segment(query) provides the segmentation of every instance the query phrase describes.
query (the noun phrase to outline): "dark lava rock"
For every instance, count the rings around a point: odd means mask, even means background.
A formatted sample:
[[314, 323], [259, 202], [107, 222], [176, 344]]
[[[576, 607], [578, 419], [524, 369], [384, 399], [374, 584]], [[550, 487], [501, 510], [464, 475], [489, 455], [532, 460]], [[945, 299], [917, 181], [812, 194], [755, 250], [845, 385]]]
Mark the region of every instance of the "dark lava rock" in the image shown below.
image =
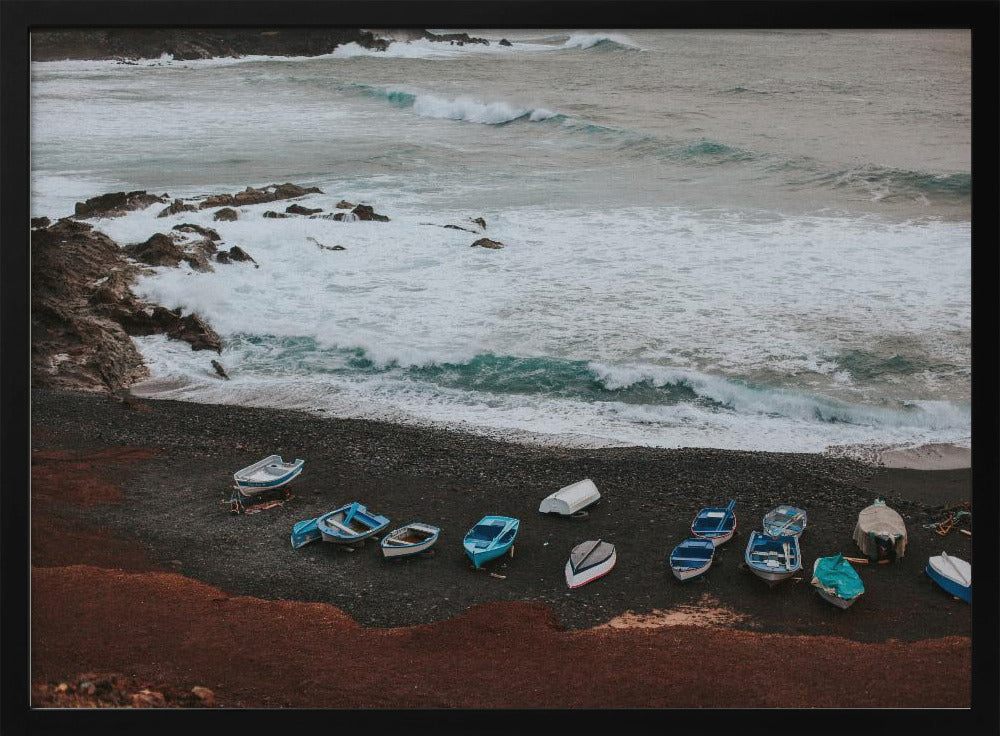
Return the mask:
[[175, 199], [170, 205], [158, 214], [158, 218], [166, 217], [186, 211], [196, 211], [199, 209], [192, 205], [188, 205], [179, 199]]
[[35, 61], [48, 61], [69, 59], [100, 59], [117, 60], [123, 63], [136, 59], [156, 59], [168, 53], [176, 60], [255, 55], [280, 56], [314, 56], [332, 53], [339, 45], [354, 43], [365, 48], [384, 51], [390, 43], [369, 32], [354, 28], [168, 28], [126, 28], [115, 28], [59, 30], [40, 30], [32, 33], [31, 58]]
[[509, 42], [506, 38], [502, 38], [498, 43], [499, 46], [509, 47], [513, 45]]
[[472, 222], [478, 225], [482, 230], [486, 230], [486, 223], [484, 218], [480, 217], [472, 220]]
[[501, 249], [505, 246], [501, 243], [487, 238], [482, 238], [473, 243], [471, 247], [479, 247], [491, 249]]
[[38, 218], [32, 218], [30, 222], [32, 229], [47, 228], [51, 224], [49, 218], [43, 216]]
[[220, 209], [214, 213], [214, 221], [235, 221], [238, 219], [238, 215], [237, 211], [229, 207], [225, 207]]
[[75, 206], [75, 217], [95, 217], [99, 216], [108, 217], [119, 216], [131, 211], [145, 208], [153, 204], [167, 201], [166, 195], [161, 196], [151, 195], [144, 191], [108, 193], [88, 199], [84, 202], [78, 202]]
[[371, 206], [359, 204], [352, 211], [358, 220], [367, 221], [378, 221], [385, 222], [390, 220], [387, 216], [377, 214]]
[[341, 200], [334, 206], [338, 209], [352, 209], [356, 206], [345, 200]]
[[[86, 223], [64, 219], [46, 229], [33, 230], [31, 238], [31, 262], [32, 386], [113, 391], [127, 387], [148, 373], [141, 356], [129, 335], [163, 333], [173, 338], [186, 340], [197, 349], [221, 349], [219, 336], [195, 315], [183, 318], [178, 313], [138, 299], [129, 288], [139, 269], [126, 259], [126, 250]], [[130, 246], [133, 252], [161, 261], [179, 263], [181, 251], [169, 237], [158, 233], [147, 242]]]
[[248, 253], [238, 246], [234, 246], [227, 251], [220, 251], [216, 256], [216, 261], [220, 263], [226, 264], [234, 262], [251, 262], [256, 264], [256, 262]]
[[197, 233], [213, 241], [220, 241], [220, 236], [216, 230], [189, 223], [183, 223], [174, 226], [172, 229], [176, 231], [190, 233]]
[[289, 215], [282, 213], [278, 213], [274, 211], [266, 211], [263, 216], [263, 217], [271, 219], [278, 219], [287, 218]]
[[212, 367], [213, 367], [218, 375], [225, 380], [229, 380], [229, 376], [220, 362], [214, 359], [211, 362]]
[[311, 215], [319, 213], [323, 211], [322, 208], [307, 208], [297, 204], [293, 204], [286, 208], [285, 212], [290, 214], [307, 215]]
[[184, 258], [184, 251], [169, 236], [158, 233], [151, 236], [146, 242], [126, 245], [124, 249], [127, 254], [135, 259], [152, 266], [177, 266]]
[[221, 194], [219, 195], [209, 195], [201, 200], [199, 206], [200, 209], [207, 209], [215, 207], [227, 207], [235, 204], [233, 195], [227, 194]]

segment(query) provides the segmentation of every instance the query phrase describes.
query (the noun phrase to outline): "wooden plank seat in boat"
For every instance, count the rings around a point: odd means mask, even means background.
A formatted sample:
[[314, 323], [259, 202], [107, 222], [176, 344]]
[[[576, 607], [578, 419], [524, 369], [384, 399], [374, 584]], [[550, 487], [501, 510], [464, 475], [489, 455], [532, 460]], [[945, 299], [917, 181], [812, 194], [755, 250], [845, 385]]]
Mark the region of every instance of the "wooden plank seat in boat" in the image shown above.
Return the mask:
[[692, 562], [704, 564], [710, 561], [711, 558], [701, 558], [679, 557], [672, 557], [671, 560], [673, 562]]
[[368, 527], [362, 526], [359, 528], [352, 528], [341, 523], [332, 518], [324, 519], [324, 523], [339, 529], [343, 532], [353, 536], [356, 536], [362, 532], [368, 530]]

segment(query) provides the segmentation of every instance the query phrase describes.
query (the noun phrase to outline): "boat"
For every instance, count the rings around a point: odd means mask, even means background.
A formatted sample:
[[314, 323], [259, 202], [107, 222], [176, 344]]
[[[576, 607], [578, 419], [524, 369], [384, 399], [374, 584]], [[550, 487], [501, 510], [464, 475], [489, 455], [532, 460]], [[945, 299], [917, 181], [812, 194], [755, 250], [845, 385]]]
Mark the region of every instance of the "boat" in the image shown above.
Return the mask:
[[788, 536], [800, 536], [807, 525], [807, 514], [805, 510], [789, 505], [780, 505], [767, 513], [763, 519], [763, 532], [771, 537]]
[[811, 583], [821, 598], [842, 609], [850, 607], [864, 592], [864, 586], [860, 577], [851, 564], [839, 553], [833, 556], [817, 558], [813, 566], [813, 575]]
[[539, 507], [539, 512], [581, 518], [587, 515], [585, 509], [597, 503], [600, 499], [601, 495], [593, 481], [588, 478], [560, 489], [543, 499]]
[[853, 539], [864, 554], [873, 562], [890, 562], [904, 556], [907, 543], [907, 533], [904, 520], [897, 512], [887, 506], [883, 500], [878, 499], [860, 512], [853, 534]]
[[586, 541], [574, 547], [565, 568], [566, 581], [569, 588], [576, 588], [591, 582], [607, 574], [616, 564], [616, 550], [613, 544], [598, 539]]
[[293, 527], [291, 538], [291, 545], [293, 549], [297, 549], [309, 543], [321, 540], [322, 536], [317, 524], [318, 518], [313, 518], [297, 522]]
[[287, 463], [283, 461], [280, 455], [271, 455], [234, 473], [234, 480], [239, 491], [246, 496], [250, 496], [282, 487], [300, 474], [304, 463], [303, 459], [297, 459], [293, 462]]
[[427, 551], [438, 539], [440, 532], [438, 527], [417, 522], [413, 522], [390, 532], [381, 539], [380, 546], [384, 558], [394, 558], [410, 556]]
[[485, 563], [497, 558], [510, 551], [513, 557], [513, 545], [519, 526], [519, 519], [501, 516], [485, 516], [464, 536], [463, 545], [466, 553], [472, 561], [477, 570]]
[[752, 531], [745, 553], [745, 562], [752, 572], [773, 586], [800, 571], [802, 567], [799, 541], [798, 537], [782, 537], [774, 538], [757, 531]]
[[316, 520], [316, 524], [322, 536], [323, 541], [336, 544], [350, 544], [361, 542], [377, 533], [390, 524], [389, 518], [369, 512], [367, 508], [359, 502], [355, 501], [320, 516]]
[[928, 576], [942, 588], [950, 594], [971, 604], [971, 584], [972, 578], [971, 563], [943, 552], [938, 556], [930, 556], [925, 570]]
[[695, 578], [705, 573], [710, 567], [714, 556], [715, 546], [712, 540], [694, 538], [685, 540], [676, 546], [671, 553], [668, 560], [669, 565], [675, 577], [679, 580], [683, 581]]
[[717, 547], [731, 539], [735, 532], [737, 521], [734, 513], [735, 499], [725, 507], [707, 507], [700, 510], [691, 524], [691, 532], [695, 537], [710, 540]]

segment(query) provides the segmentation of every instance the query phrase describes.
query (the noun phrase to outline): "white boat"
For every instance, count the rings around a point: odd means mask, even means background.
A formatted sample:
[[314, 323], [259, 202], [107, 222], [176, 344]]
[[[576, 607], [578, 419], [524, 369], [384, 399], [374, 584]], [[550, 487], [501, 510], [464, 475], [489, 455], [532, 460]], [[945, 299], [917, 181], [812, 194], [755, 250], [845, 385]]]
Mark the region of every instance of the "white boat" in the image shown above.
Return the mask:
[[752, 572], [772, 586], [792, 576], [802, 569], [799, 539], [795, 536], [774, 538], [754, 530], [750, 536], [745, 554], [745, 563]]
[[608, 573], [616, 565], [616, 551], [614, 545], [599, 539], [586, 541], [574, 547], [565, 568], [566, 584], [571, 588], [576, 588], [591, 582]]
[[971, 586], [972, 576], [971, 563], [943, 552], [939, 556], [933, 556], [928, 559], [928, 563], [925, 570], [929, 577], [950, 594], [971, 604]]
[[404, 557], [417, 554], [426, 551], [437, 541], [440, 531], [438, 527], [422, 523], [414, 522], [392, 531], [381, 539], [380, 546], [384, 558]]
[[584, 516], [584, 509], [597, 503], [601, 496], [595, 484], [588, 478], [560, 489], [542, 500], [538, 512], [568, 516], [575, 515]]
[[271, 455], [257, 462], [234, 473], [234, 480], [240, 492], [248, 496], [278, 488], [286, 484], [298, 476], [302, 469], [305, 460], [300, 459], [287, 463], [278, 455]]

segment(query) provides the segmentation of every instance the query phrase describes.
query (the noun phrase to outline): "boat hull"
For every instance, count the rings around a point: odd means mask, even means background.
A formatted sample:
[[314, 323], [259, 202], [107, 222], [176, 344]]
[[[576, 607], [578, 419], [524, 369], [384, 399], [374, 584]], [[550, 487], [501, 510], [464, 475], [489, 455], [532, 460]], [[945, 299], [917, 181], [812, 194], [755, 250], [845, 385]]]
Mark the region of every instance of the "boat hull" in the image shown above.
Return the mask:
[[[750, 535], [744, 557], [745, 565], [758, 577], [773, 586], [797, 574], [802, 570], [801, 553], [797, 537], [781, 537], [777, 539], [769, 537], [759, 532], [754, 531]], [[769, 566], [768, 561], [778, 562], [779, 557], [782, 561]], [[794, 561], [789, 565], [787, 555]]]
[[[366, 540], [385, 529], [390, 523], [388, 518], [372, 514], [362, 505], [356, 502], [322, 515], [316, 519], [318, 529], [324, 542], [339, 545], [352, 545]], [[347, 520], [357, 520], [368, 528], [350, 532], [344, 531], [330, 524], [326, 521], [343, 512]]]
[[617, 556], [616, 551], [612, 551], [611, 555], [605, 560], [598, 564], [577, 573], [573, 570], [572, 563], [568, 561], [565, 568], [565, 576], [568, 587], [572, 589], [580, 587], [608, 574], [615, 565], [617, 560]]
[[687, 581], [698, 577], [704, 574], [711, 566], [711, 561], [708, 561], [705, 565], [695, 568], [683, 569], [679, 569], [671, 564], [671, 570], [676, 579], [682, 581]]
[[821, 587], [815, 586], [816, 591], [822, 599], [841, 609], [847, 609], [856, 601], [860, 598], [860, 595], [853, 598], [847, 599], [842, 598], [833, 594], [829, 593]]
[[939, 573], [929, 562], [925, 569], [927, 575], [944, 590], [953, 596], [959, 598], [967, 603], [971, 603], [971, 586], [965, 586]]
[[500, 547], [482, 551], [471, 550], [467, 547], [464, 549], [477, 570], [484, 564], [501, 557], [509, 551], [513, 545], [513, 542]]
[[696, 532], [692, 529], [692, 535], [698, 538], [713, 542], [713, 546], [718, 547], [731, 540], [735, 532], [735, 526], [734, 528], [720, 535], [710, 536]]
[[380, 547], [382, 553], [385, 558], [398, 558], [411, 556], [426, 551], [435, 544], [438, 539], [440, 530], [436, 530], [430, 537], [418, 542], [406, 544], [394, 544], [390, 541], [395, 533], [391, 533], [381, 540]]
[[291, 548], [297, 549], [311, 542], [319, 541], [322, 537], [321, 533], [317, 526], [317, 518], [299, 521], [294, 525], [291, 537]]

